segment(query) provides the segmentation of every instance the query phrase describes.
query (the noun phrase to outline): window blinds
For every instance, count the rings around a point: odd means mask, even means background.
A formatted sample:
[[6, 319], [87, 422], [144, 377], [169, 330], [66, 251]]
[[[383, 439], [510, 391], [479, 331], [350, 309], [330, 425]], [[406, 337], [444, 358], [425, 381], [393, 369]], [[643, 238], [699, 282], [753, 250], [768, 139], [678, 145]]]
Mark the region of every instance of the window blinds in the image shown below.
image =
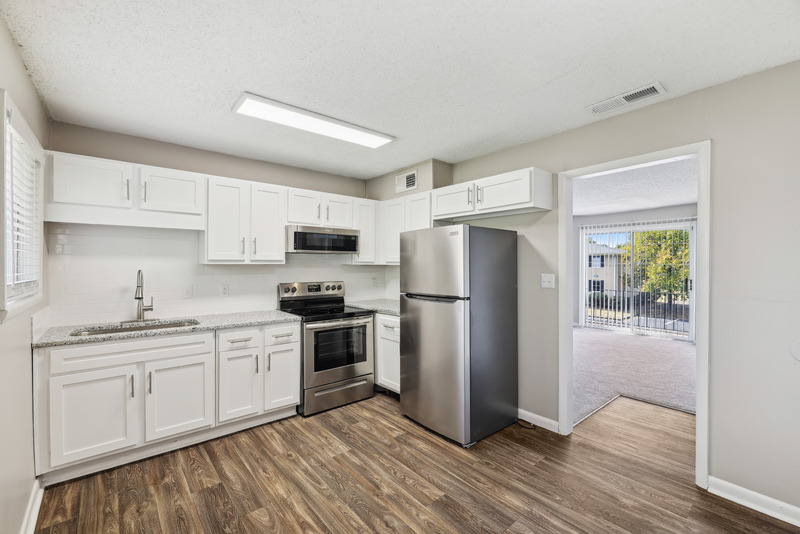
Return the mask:
[[22, 136], [8, 121], [6, 125], [4, 154], [5, 176], [4, 184], [5, 244], [5, 305], [39, 293], [41, 281], [42, 222], [39, 208], [41, 191], [39, 178], [42, 164]]

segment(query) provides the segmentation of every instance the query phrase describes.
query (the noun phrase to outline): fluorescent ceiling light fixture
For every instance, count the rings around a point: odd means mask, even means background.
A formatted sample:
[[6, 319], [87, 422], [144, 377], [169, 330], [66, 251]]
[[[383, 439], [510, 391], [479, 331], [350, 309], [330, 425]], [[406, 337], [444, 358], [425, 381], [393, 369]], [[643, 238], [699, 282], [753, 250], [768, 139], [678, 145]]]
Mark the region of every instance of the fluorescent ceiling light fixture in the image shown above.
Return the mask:
[[322, 115], [252, 94], [243, 92], [233, 107], [235, 112], [272, 122], [354, 143], [371, 148], [376, 148], [394, 140], [393, 137]]

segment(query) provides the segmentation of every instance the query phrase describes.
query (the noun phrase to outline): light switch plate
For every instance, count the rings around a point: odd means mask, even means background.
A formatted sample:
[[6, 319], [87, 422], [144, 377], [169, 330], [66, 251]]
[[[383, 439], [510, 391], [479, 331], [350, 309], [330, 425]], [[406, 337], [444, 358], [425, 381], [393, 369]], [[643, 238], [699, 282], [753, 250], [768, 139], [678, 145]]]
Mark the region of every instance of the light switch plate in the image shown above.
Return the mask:
[[555, 274], [547, 274], [543, 273], [541, 276], [541, 288], [551, 289], [555, 289]]

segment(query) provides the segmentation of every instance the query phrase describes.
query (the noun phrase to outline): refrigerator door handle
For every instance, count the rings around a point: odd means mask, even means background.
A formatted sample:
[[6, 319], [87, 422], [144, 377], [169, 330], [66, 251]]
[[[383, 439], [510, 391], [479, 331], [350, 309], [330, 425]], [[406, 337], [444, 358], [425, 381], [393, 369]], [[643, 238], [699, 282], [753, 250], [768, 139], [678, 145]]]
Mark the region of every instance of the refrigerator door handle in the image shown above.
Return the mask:
[[460, 300], [465, 300], [461, 299], [452, 297], [444, 297], [424, 296], [408, 294], [404, 294], [406, 298], [427, 301], [454, 303]]

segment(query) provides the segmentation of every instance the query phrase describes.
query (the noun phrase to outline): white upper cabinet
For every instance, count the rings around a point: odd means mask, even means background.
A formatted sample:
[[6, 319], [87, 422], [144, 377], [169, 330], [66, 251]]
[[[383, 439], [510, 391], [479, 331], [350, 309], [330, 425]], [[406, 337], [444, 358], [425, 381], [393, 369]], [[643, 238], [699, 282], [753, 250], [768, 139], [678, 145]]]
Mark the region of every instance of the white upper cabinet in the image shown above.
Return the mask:
[[130, 163], [57, 152], [48, 152], [49, 165], [47, 165], [44, 216], [44, 221], [201, 230], [206, 228], [206, 176], [184, 171], [137, 165]]
[[289, 188], [288, 195], [287, 223], [291, 224], [306, 225], [329, 226], [347, 228], [353, 228], [353, 197], [323, 193], [303, 189]]
[[404, 198], [398, 198], [381, 203], [380, 215], [381, 223], [380, 243], [381, 247], [380, 262], [388, 264], [398, 264], [400, 260], [399, 236], [405, 229], [405, 203]]
[[133, 208], [134, 165], [129, 163], [69, 154], [53, 153], [52, 170], [53, 202], [125, 208]]
[[377, 201], [366, 199], [356, 199], [354, 202], [354, 227], [359, 230], [359, 254], [353, 256], [353, 264], [373, 264], [376, 260], [377, 234], [377, 215], [379, 204]]
[[404, 197], [405, 216], [404, 227], [404, 231], [409, 231], [427, 228], [431, 228], [431, 196], [430, 192], [426, 192]]
[[250, 257], [252, 261], [285, 261], [285, 223], [286, 188], [267, 184], [253, 183], [251, 187], [251, 205], [250, 210], [251, 246]]
[[210, 177], [209, 182], [208, 222], [207, 239], [207, 260], [244, 261], [248, 260], [247, 249], [247, 242], [249, 233], [250, 183], [246, 181], [215, 177]]
[[139, 184], [140, 202], [139, 207], [143, 210], [159, 211], [192, 214], [203, 214], [206, 197], [205, 190], [205, 177], [194, 173], [171, 169], [142, 166], [138, 169], [140, 174]]
[[285, 187], [220, 177], [210, 177], [208, 184], [208, 224], [206, 233], [201, 235], [201, 263], [223, 262], [251, 263], [268, 262], [284, 263], [285, 259], [285, 212], [283, 207], [285, 203]]
[[552, 209], [552, 173], [532, 167], [438, 189], [432, 191], [432, 214], [434, 219], [454, 220], [476, 218], [495, 215], [504, 215]]
[[474, 182], [466, 182], [433, 190], [431, 194], [432, 214], [434, 219], [454, 215], [460, 215], [473, 212], [475, 208], [474, 199]]

